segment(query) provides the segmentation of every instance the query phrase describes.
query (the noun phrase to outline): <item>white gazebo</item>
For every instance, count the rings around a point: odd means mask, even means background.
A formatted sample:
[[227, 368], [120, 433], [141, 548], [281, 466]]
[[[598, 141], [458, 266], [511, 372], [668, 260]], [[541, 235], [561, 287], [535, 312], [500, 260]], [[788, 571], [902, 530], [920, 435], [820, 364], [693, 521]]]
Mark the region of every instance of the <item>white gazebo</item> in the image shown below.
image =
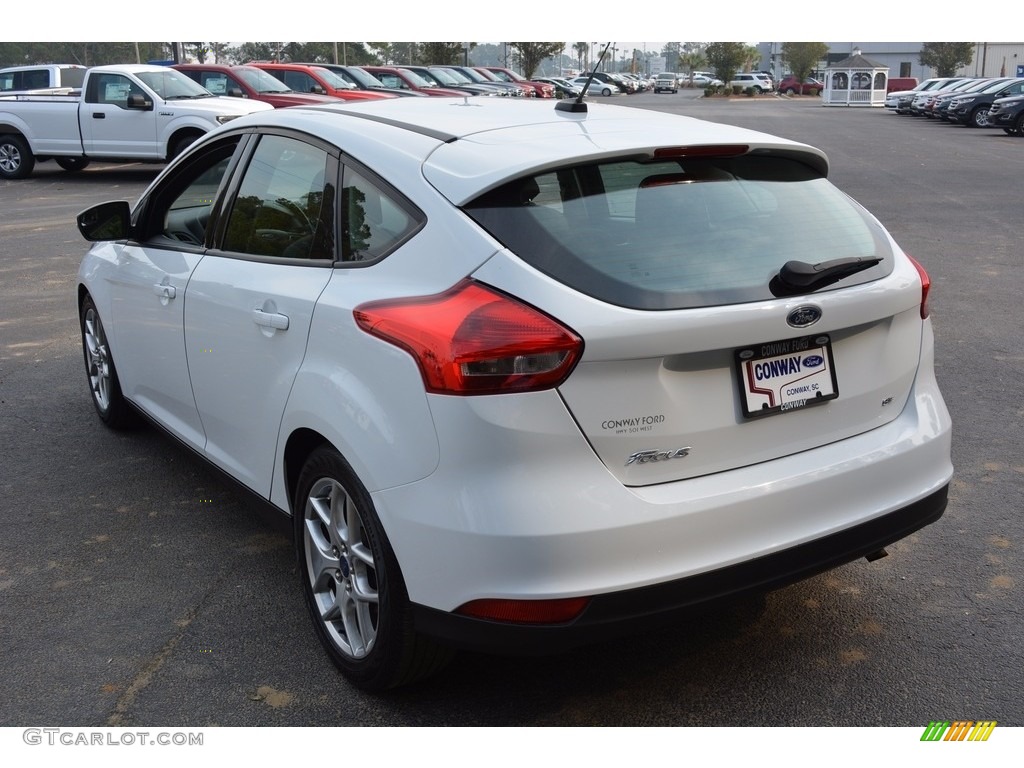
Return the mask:
[[855, 49], [850, 57], [829, 66], [825, 71], [825, 88], [821, 98], [824, 106], [847, 106], [884, 107], [887, 92], [888, 66], [867, 58]]

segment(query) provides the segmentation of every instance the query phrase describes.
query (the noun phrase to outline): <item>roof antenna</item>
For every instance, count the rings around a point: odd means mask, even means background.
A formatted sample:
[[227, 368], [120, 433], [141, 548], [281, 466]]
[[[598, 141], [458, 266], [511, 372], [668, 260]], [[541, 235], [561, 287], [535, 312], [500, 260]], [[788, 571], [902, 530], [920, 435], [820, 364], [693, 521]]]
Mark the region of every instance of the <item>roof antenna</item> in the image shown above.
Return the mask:
[[589, 76], [579, 95], [576, 99], [567, 99], [558, 101], [555, 106], [556, 111], [564, 111], [572, 113], [587, 113], [588, 107], [584, 100], [584, 98], [594, 77], [610, 47], [611, 43], [607, 42], [604, 49]]

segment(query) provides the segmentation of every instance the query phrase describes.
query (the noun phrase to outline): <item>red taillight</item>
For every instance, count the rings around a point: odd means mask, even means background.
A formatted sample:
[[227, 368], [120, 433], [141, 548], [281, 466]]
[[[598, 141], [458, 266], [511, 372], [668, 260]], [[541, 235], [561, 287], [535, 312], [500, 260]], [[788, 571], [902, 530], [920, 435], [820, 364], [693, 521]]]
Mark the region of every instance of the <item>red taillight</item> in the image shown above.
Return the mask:
[[574, 619], [584, 610], [590, 598], [578, 597], [561, 599], [539, 600], [480, 599], [469, 602], [459, 607], [455, 613], [476, 618], [519, 624], [551, 624], [564, 623]]
[[438, 295], [367, 303], [354, 309], [355, 320], [363, 330], [410, 352], [420, 367], [427, 390], [434, 393], [464, 395], [533, 391], [558, 386], [568, 376], [582, 353], [583, 342], [576, 334], [545, 314], [479, 283], [466, 280], [449, 290]]
[[681, 146], [656, 148], [653, 154], [655, 158], [660, 159], [683, 157], [693, 158], [698, 157], [733, 157], [745, 154], [749, 151], [749, 145], [700, 145], [698, 146]]
[[927, 318], [930, 313], [930, 309], [928, 305], [928, 299], [931, 286], [931, 281], [929, 276], [921, 264], [912, 257], [908, 257], [917, 270], [921, 279], [922, 285], [922, 298], [920, 308], [920, 314], [922, 319]]

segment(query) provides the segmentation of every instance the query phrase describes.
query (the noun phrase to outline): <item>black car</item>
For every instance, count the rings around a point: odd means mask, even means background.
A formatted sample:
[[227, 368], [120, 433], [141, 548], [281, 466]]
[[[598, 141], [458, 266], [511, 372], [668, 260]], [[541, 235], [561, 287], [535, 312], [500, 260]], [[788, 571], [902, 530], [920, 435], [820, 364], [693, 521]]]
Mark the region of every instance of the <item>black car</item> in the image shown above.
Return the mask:
[[952, 122], [961, 124], [971, 127], [983, 128], [989, 126], [989, 111], [995, 100], [1001, 98], [1024, 94], [1024, 78], [1014, 78], [1010, 79], [999, 79], [977, 92], [964, 94], [955, 97], [951, 100], [947, 110], [947, 118]]
[[1012, 96], [996, 99], [988, 113], [988, 127], [1001, 128], [1009, 135], [1024, 136], [1024, 93]]

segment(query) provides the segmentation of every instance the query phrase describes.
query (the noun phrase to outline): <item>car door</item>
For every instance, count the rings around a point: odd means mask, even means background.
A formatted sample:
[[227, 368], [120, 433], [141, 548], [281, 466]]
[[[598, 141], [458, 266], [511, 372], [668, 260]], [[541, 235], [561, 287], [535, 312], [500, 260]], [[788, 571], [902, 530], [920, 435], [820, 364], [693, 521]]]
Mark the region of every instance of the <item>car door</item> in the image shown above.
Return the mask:
[[128, 96], [141, 96], [151, 101], [153, 97], [138, 84], [123, 74], [102, 72], [91, 75], [88, 82], [84, 103], [80, 107], [80, 123], [83, 147], [86, 154], [97, 156], [105, 156], [151, 158], [159, 155], [157, 139], [157, 111], [152, 104], [148, 109], [128, 108]]
[[190, 447], [203, 449], [205, 437], [195, 404], [188, 373], [183, 332], [185, 291], [192, 273], [204, 257], [212, 212], [227, 178], [240, 139], [233, 137], [205, 148], [180, 165], [149, 192], [137, 210], [139, 237], [122, 248], [116, 277], [110, 285], [112, 324], [117, 336], [118, 366], [122, 389], [126, 397]]
[[208, 458], [254, 491], [269, 496], [278, 430], [291, 385], [303, 360], [315, 303], [330, 279], [334, 260], [337, 158], [314, 140], [266, 133], [252, 147], [217, 233], [219, 248], [210, 251], [194, 271], [187, 290], [184, 332], [193, 396], [206, 434], [205, 452]]

